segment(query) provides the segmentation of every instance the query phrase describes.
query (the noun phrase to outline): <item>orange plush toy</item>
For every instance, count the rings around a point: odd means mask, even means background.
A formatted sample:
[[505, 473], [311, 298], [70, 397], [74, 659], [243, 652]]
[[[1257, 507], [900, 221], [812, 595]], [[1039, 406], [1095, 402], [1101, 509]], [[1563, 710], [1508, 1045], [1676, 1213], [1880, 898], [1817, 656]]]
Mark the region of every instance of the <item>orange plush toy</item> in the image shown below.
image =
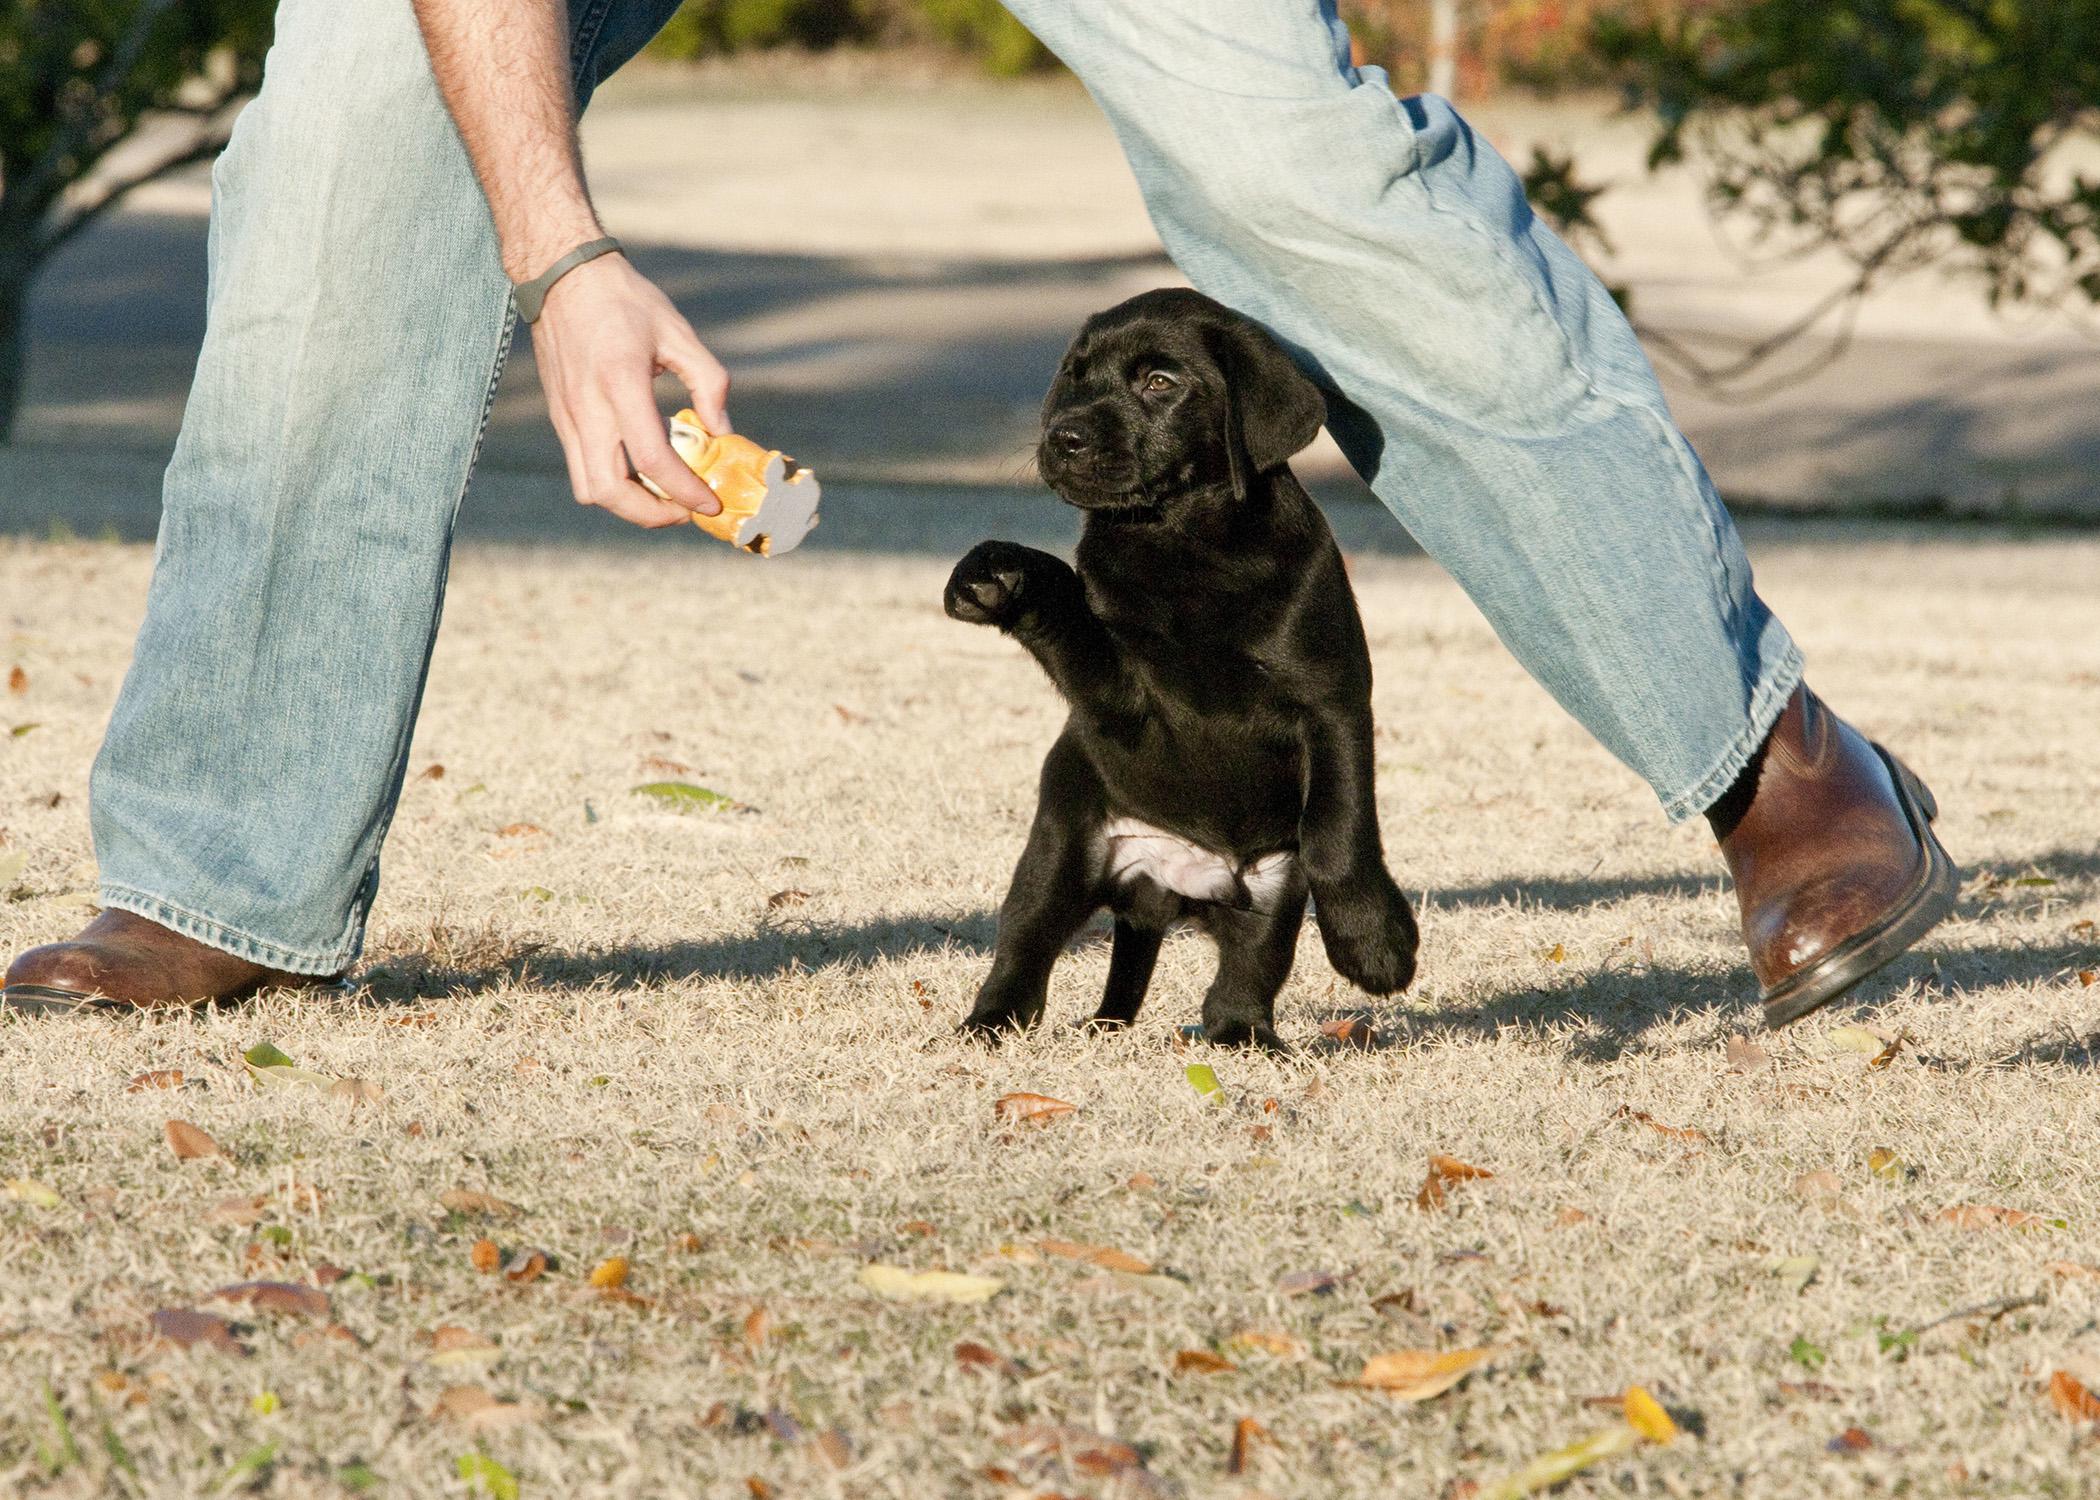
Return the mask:
[[[680, 411], [670, 422], [670, 444], [690, 468], [715, 492], [723, 507], [718, 515], [693, 515], [695, 526], [747, 552], [772, 558], [794, 549], [817, 524], [821, 488], [814, 474], [777, 450], [767, 450], [741, 435], [708, 433], [691, 409]], [[669, 498], [643, 475], [639, 482], [662, 498]]]

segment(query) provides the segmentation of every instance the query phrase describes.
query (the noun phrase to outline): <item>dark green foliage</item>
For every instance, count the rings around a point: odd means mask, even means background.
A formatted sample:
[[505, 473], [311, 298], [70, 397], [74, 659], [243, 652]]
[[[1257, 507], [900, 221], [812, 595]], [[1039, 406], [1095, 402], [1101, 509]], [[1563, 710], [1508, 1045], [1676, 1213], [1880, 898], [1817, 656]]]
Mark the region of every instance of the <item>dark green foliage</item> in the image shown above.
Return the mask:
[[1735, 0], [1660, 21], [1604, 20], [1595, 28], [1594, 44], [1636, 101], [1653, 105], [1662, 117], [1650, 160], [1675, 161], [1692, 147], [1708, 169], [1711, 201], [1775, 249], [1832, 246], [1853, 262], [1859, 292], [1894, 274], [1934, 264], [1974, 276], [1992, 301], [2100, 300], [2100, 179], [2060, 167], [2060, 145], [2100, 121], [2100, 0]]
[[[274, 13], [273, 0], [0, 0], [0, 440], [5, 440], [19, 397], [23, 307], [32, 275], [56, 248], [132, 188], [179, 164], [209, 156], [224, 143], [228, 102], [255, 88]], [[84, 198], [66, 201], [66, 190], [82, 180], [153, 111], [173, 111], [186, 118], [160, 151]]]
[[969, 56], [994, 75], [1014, 75], [1042, 67], [1049, 61], [1047, 51], [995, 0], [687, 0], [650, 48], [656, 55], [681, 59], [781, 46], [820, 49], [843, 44], [894, 41], [928, 42]]

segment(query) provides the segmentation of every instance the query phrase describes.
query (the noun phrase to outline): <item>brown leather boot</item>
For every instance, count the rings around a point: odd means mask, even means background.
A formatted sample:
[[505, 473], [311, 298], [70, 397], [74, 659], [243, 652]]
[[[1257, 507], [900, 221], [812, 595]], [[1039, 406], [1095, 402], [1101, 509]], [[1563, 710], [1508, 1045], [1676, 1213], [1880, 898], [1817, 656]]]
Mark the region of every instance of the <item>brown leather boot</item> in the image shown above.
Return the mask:
[[1931, 829], [1938, 808], [1929, 790], [1894, 756], [1844, 723], [1804, 686], [1796, 690], [1768, 739], [1736, 784], [1707, 814], [1735, 880], [1745, 936], [1769, 1027], [1778, 1028], [1828, 1003], [1912, 946], [1953, 909], [1960, 876]]
[[16, 959], [7, 971], [0, 1006], [19, 1013], [68, 1014], [89, 1010], [128, 1012], [243, 998], [266, 986], [319, 986], [335, 982], [333, 978], [272, 970], [192, 939], [130, 912], [107, 908], [74, 939], [29, 950]]

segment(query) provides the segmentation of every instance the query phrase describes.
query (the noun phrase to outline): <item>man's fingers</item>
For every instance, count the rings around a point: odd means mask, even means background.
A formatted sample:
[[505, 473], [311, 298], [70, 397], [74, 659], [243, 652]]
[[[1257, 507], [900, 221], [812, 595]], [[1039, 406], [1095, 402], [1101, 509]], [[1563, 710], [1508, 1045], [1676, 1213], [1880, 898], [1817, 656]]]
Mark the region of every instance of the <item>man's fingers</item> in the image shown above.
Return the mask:
[[669, 443], [662, 417], [645, 390], [622, 404], [619, 414], [621, 437], [629, 464], [637, 475], [644, 475], [686, 511], [707, 515], [719, 514], [722, 505], [712, 490], [687, 466]]
[[694, 410], [711, 433], [724, 434], [733, 431], [726, 406], [730, 383], [727, 371], [701, 343], [681, 318], [676, 327], [665, 330], [661, 338], [660, 364], [680, 380], [689, 394]]
[[577, 440], [583, 473], [577, 496], [580, 502], [604, 508], [634, 525], [654, 528], [690, 520], [690, 508], [657, 498], [630, 477], [626, 456], [616, 425], [609, 410], [601, 410], [578, 422]]

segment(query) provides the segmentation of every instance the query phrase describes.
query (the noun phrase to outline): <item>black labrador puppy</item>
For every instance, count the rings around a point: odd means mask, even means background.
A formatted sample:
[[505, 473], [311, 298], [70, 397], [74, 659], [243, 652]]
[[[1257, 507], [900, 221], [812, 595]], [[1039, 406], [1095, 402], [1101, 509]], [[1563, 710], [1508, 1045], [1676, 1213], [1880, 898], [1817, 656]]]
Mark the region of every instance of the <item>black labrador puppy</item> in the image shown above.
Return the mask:
[[1322, 394], [1262, 328], [1193, 290], [1149, 291], [1089, 320], [1067, 352], [1048, 395], [1038, 463], [1050, 487], [1086, 515], [1075, 568], [1046, 553], [1004, 541], [982, 542], [955, 567], [944, 596], [949, 616], [1007, 631], [1034, 655], [1072, 710], [1042, 769], [1036, 818], [999, 917], [995, 961], [963, 1029], [985, 1035], [1030, 1026], [1043, 1015], [1053, 963], [1090, 914], [1107, 905], [1116, 913], [1110, 972], [1094, 1026], [1123, 1027], [1138, 1014], [1167, 928], [1188, 919], [1215, 939], [1220, 964], [1201, 1013], [1209, 1041], [1280, 1049], [1273, 1003], [1290, 970], [1309, 890], [1330, 961], [1351, 982], [1376, 995], [1405, 989], [1414, 974], [1417, 932], [1411, 909], [1384, 866], [1374, 798], [1370, 659], [1352, 591], [1329, 527], [1286, 463], [1314, 438], [1325, 416]]

